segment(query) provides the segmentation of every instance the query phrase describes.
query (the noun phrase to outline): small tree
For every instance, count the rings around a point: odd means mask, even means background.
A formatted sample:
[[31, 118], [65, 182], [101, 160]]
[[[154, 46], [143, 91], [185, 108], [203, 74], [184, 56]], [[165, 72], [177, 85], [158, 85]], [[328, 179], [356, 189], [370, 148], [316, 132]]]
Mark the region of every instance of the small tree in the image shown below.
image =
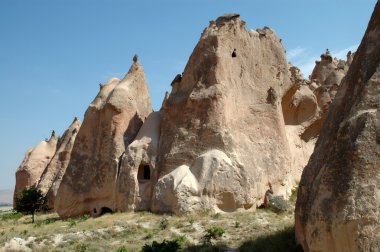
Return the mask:
[[47, 203], [47, 197], [43, 195], [41, 191], [34, 186], [31, 187], [27, 189], [25, 189], [20, 193], [16, 199], [15, 210], [18, 212], [25, 214], [31, 214], [32, 216], [32, 222], [33, 224], [35, 219], [34, 217], [36, 212], [42, 211], [46, 211], [49, 209]]

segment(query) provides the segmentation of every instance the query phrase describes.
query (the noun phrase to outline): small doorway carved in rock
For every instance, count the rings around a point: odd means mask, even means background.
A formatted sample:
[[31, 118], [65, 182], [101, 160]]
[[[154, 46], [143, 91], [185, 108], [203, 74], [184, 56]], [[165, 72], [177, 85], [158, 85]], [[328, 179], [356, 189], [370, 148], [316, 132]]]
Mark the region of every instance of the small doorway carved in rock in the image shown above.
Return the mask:
[[150, 166], [147, 164], [142, 164], [139, 166], [138, 173], [137, 177], [140, 182], [140, 180], [143, 181], [150, 180], [151, 176]]
[[110, 208], [106, 207], [102, 207], [101, 210], [100, 216], [101, 215], [103, 215], [107, 213], [113, 213], [113, 212]]

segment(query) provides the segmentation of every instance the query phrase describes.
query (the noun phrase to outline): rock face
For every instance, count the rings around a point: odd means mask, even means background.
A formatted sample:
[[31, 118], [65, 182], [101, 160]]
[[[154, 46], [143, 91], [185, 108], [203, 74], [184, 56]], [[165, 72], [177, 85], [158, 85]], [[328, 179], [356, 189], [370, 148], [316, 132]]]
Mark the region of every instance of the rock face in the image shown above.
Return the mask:
[[120, 211], [131, 210], [149, 210], [151, 205], [152, 193], [153, 187], [156, 180], [155, 175], [157, 167], [157, 159], [160, 131], [160, 126], [162, 118], [161, 112], [152, 112], [147, 118], [137, 135], [134, 141], [127, 148], [123, 157], [117, 182], [116, 195], [116, 209]]
[[61, 183], [62, 179], [67, 167], [70, 160], [72, 148], [73, 148], [75, 139], [79, 130], [81, 123], [76, 117], [73, 122], [63, 135], [57, 146], [57, 149], [54, 156], [45, 169], [41, 176], [38, 183], [38, 187], [43, 194], [47, 195], [49, 208], [54, 209], [54, 203], [57, 191]]
[[379, 167], [380, 161], [380, 116], [379, 112], [380, 98], [380, 3], [377, 2], [366, 32], [362, 41], [355, 55], [347, 74], [338, 90], [336, 97], [330, 108], [315, 148], [310, 160], [303, 173], [300, 184], [296, 207], [296, 234], [305, 251], [378, 251], [380, 247], [380, 233], [379, 229], [380, 213], [380, 188]]
[[332, 58], [331, 53], [327, 50], [321, 56], [321, 60], [317, 61], [309, 80], [305, 80], [299, 69], [291, 65], [289, 67], [291, 81], [293, 85], [282, 98], [282, 106], [285, 124], [286, 124], [286, 132], [292, 154], [292, 166], [295, 170], [294, 174], [296, 178], [299, 178], [313, 151], [317, 139], [330, 105], [335, 97], [336, 92], [348, 69], [352, 61], [353, 54], [350, 51], [347, 56], [347, 61]]
[[155, 176], [158, 180], [153, 193], [152, 210], [156, 212], [187, 212], [202, 207], [231, 211], [241, 207], [249, 208], [261, 203], [270, 182], [275, 193], [285, 195], [290, 192], [294, 182], [292, 176], [291, 155], [287, 140], [281, 106], [281, 98], [287, 89], [291, 86], [284, 48], [276, 34], [268, 28], [246, 31], [245, 22], [240, 20], [239, 15], [232, 14], [221, 17], [214, 21], [204, 31], [190, 58], [182, 76], [177, 76], [172, 84], [172, 91], [163, 103], [161, 130], [158, 159], [159, 163]]
[[37, 184], [40, 178], [46, 167], [50, 162], [53, 157], [57, 147], [57, 138], [53, 130], [51, 137], [48, 141], [44, 141], [40, 142], [37, 146], [27, 151], [24, 159], [20, 165], [16, 173], [16, 184], [14, 194], [14, 200], [13, 204], [15, 207], [15, 199], [21, 191]]
[[86, 111], [83, 123], [78, 133], [72, 152], [70, 161], [57, 193], [55, 204], [55, 210], [62, 216], [74, 216], [89, 213], [96, 215], [106, 211], [116, 211], [116, 187], [122, 161], [127, 147], [135, 138], [142, 124], [151, 112], [152, 108], [142, 67], [135, 56], [134, 61], [127, 75], [121, 80], [113, 78], [105, 85], [101, 85], [99, 93]]

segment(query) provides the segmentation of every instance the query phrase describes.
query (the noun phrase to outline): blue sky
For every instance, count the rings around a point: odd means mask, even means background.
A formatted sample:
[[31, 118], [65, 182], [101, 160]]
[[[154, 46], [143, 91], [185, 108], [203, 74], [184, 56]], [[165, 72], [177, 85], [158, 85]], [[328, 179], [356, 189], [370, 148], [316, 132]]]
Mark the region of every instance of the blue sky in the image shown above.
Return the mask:
[[152, 1], [140, 0], [136, 1], [98, 0], [34, 0], [0, 0], [0, 84], [2, 95], [0, 102], [1, 123], [0, 138], [0, 189], [13, 188], [15, 183], [14, 174], [24, 155], [26, 150], [49, 136], [53, 129], [61, 135], [76, 115], [82, 119], [86, 108], [98, 92], [99, 83], [104, 83], [113, 76], [121, 78], [128, 70], [133, 56], [137, 52], [144, 68], [154, 109], [159, 110], [165, 91], [170, 91], [170, 83], [176, 74], [181, 73], [204, 28], [212, 20], [225, 13], [236, 12], [246, 21], [248, 29], [269, 26], [277, 32], [287, 50], [288, 60], [299, 66], [308, 76], [320, 54], [327, 48], [336, 56], [345, 58], [348, 49], [355, 50], [360, 43], [375, 4], [377, 0], [279, 0], [275, 1], [180, 0]]

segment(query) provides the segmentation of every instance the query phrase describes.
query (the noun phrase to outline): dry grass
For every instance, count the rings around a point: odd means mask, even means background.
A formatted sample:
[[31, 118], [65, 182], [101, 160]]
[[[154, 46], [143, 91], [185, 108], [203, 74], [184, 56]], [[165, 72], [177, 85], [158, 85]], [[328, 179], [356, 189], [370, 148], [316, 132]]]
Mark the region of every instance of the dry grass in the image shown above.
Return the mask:
[[260, 237], [267, 237], [281, 230], [287, 230], [294, 226], [294, 207], [287, 212], [279, 214], [266, 210], [259, 209], [255, 211], [239, 211], [232, 213], [224, 213], [216, 214], [204, 213], [181, 217], [169, 215], [165, 216], [153, 214], [148, 212], [136, 212], [107, 214], [98, 218], [64, 220], [60, 220], [56, 214], [40, 215], [36, 217], [37, 224], [31, 224], [30, 216], [24, 216], [19, 219], [10, 219], [2, 220], [1, 216], [5, 214], [0, 212], [0, 247], [8, 251], [15, 240], [22, 241], [23, 245], [13, 248], [35, 251], [115, 251], [123, 245], [131, 251], [139, 251], [144, 244], [149, 244], [154, 240], [160, 242], [182, 236], [186, 237], [185, 246], [196, 248], [201, 245], [206, 230], [212, 226], [217, 226], [223, 228], [225, 232], [222, 238], [214, 243], [224, 247], [235, 249], [255, 240]]

